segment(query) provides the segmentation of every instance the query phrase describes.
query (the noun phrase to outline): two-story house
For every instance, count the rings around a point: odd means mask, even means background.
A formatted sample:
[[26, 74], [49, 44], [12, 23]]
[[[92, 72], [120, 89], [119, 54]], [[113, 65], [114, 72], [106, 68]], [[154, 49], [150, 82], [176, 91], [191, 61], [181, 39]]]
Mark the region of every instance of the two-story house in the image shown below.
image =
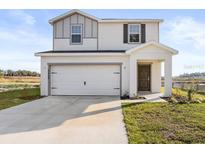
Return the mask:
[[49, 20], [49, 22], [53, 27], [53, 49], [50, 51], [36, 53], [36, 56], [41, 56], [41, 95], [117, 95], [121, 96], [127, 94], [131, 96], [136, 96], [140, 90], [141, 91], [160, 92], [161, 82], [161, 63], [164, 62], [164, 71], [165, 87], [164, 96], [170, 96], [172, 89], [172, 56], [178, 53], [176, 50], [160, 43], [159, 40], [159, 24], [164, 21], [160, 19], [100, 19], [79, 10], [72, 10], [66, 13]]

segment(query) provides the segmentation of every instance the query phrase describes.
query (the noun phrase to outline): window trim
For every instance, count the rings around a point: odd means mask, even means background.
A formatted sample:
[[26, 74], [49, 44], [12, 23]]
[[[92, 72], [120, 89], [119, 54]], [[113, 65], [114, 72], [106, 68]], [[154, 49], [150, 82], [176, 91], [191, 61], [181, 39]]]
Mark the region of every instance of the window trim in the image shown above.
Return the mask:
[[[128, 24], [128, 43], [132, 44], [141, 43], [141, 24]], [[138, 34], [139, 34], [139, 41], [137, 42], [130, 42], [130, 27], [131, 25], [135, 25], [139, 26], [139, 33], [135, 33]]]
[[[70, 44], [74, 45], [78, 45], [83, 44], [83, 24], [71, 24], [70, 29]], [[81, 42], [77, 43], [73, 43], [72, 40], [72, 35], [75, 35], [76, 34], [81, 35]], [[75, 33], [73, 34], [72, 31], [72, 27], [74, 26], [80, 26], [81, 28], [81, 34]]]

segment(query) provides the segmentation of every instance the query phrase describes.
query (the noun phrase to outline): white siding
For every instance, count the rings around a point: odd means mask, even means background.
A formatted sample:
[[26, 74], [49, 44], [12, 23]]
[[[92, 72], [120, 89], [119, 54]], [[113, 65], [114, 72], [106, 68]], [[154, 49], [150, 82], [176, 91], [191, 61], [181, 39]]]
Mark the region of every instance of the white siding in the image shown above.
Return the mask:
[[[126, 50], [134, 47], [140, 45], [139, 43], [133, 44], [124, 43], [123, 40], [123, 23], [99, 23], [99, 49], [102, 50]], [[146, 42], [150, 41], [154, 41], [158, 42], [158, 23], [146, 23]]]
[[129, 83], [128, 85], [129, 79], [129, 57], [127, 56], [89, 56], [83, 57], [84, 56], [77, 57], [73, 57], [41, 57], [41, 95], [48, 95], [48, 63], [122, 63], [122, 94], [129, 92]]
[[[59, 41], [54, 40], [54, 49], [57, 50], [79, 50], [79, 48], [81, 47], [78, 45], [74, 45], [70, 46], [70, 41], [65, 39], [70, 39], [70, 24], [83, 24], [83, 44], [81, 45], [82, 49], [80, 49], [81, 50], [87, 49], [88, 50], [97, 50], [97, 45], [99, 50], [126, 50], [134, 47], [140, 45], [140, 43], [133, 44], [125, 43], [123, 41], [123, 24], [127, 24], [125, 23], [97, 23], [97, 21], [93, 20], [77, 13], [59, 21], [54, 24], [54, 29], [55, 39], [60, 38], [64, 38], [62, 39], [57, 40]], [[146, 42], [153, 41], [159, 42], [159, 24], [157, 23], [143, 23], [146, 24]], [[98, 38], [98, 41], [92, 41], [94, 40], [87, 41], [88, 37], [90, 39]], [[91, 45], [90, 43], [96, 43]]]
[[153, 93], [160, 92], [161, 84], [161, 62], [153, 61], [152, 65], [151, 66], [151, 90]]
[[97, 41], [96, 37], [95, 39], [90, 38], [88, 39], [84, 38], [82, 44], [76, 45], [71, 45], [70, 39], [54, 39], [54, 50], [97, 50]]
[[[161, 62], [157, 60], [164, 58], [166, 57], [162, 56], [164, 57], [155, 57], [144, 56], [136, 54], [134, 54], [130, 57], [128, 55], [122, 56], [81, 56], [55, 57], [42, 57], [41, 60], [41, 95], [48, 95], [48, 63], [122, 63], [122, 82], [121, 80], [122, 86], [122, 95], [126, 93], [129, 93], [131, 84], [131, 88], [136, 82], [134, 89], [132, 90], [137, 92], [137, 73], [135, 78], [134, 72], [137, 72], [137, 62], [144, 60], [148, 60], [152, 62], [151, 71], [151, 91], [154, 92], [160, 92], [161, 82]], [[134, 61], [134, 62], [135, 68], [134, 66], [135, 71], [131, 71], [130, 68], [131, 61], [130, 59], [131, 57]], [[131, 97], [134, 93], [130, 93]], [[169, 55], [166, 56], [169, 57]]]
[[137, 62], [150, 62], [152, 63], [151, 72], [151, 91], [154, 92], [159, 92], [160, 90], [161, 82], [161, 67], [160, 63], [161, 61], [165, 61], [165, 96], [169, 96], [171, 93], [171, 77], [172, 67], [171, 69], [172, 63], [172, 54], [169, 52], [163, 49], [157, 47], [153, 45], [151, 45], [134, 52], [130, 55], [126, 55], [126, 54], [120, 56], [114, 55], [110, 56], [100, 55], [97, 56], [93, 55], [76, 55], [49, 57], [42, 57], [41, 60], [41, 94], [44, 95], [48, 95], [48, 63], [122, 63], [122, 95], [128, 92], [129, 92], [130, 96], [134, 96], [137, 95]]
[[[161, 70], [160, 61], [166, 61], [168, 58], [169, 61], [171, 57], [172, 57], [171, 53], [165, 50], [159, 48], [152, 45], [146, 47], [134, 52], [130, 55], [130, 59], [134, 59], [131, 61], [135, 61], [130, 65], [134, 66], [134, 62], [153, 62], [152, 67], [152, 76], [151, 91], [154, 92], [159, 92], [160, 90], [161, 82]], [[137, 76], [137, 74], [133, 72], [135, 72], [134, 67], [133, 69], [130, 67], [131, 68], [130, 73], [130, 86], [129, 84], [130, 90], [130, 96], [138, 95], [137, 94], [137, 83], [135, 84], [133, 84], [136, 77], [132, 77], [135, 76]], [[169, 68], [165, 70], [169, 73], [167, 73], [167, 93], [166, 95], [168, 95], [170, 92], [168, 90], [170, 90], [170, 82], [169, 82], [171, 77], [170, 76], [170, 70]], [[171, 67], [171, 65], [170, 61], [167, 62], [167, 67]]]
[[140, 44], [124, 44], [123, 41], [123, 23], [99, 23], [99, 35], [98, 33], [99, 41], [99, 49], [102, 50], [125, 50], [134, 47]]
[[146, 42], [153, 41], [159, 42], [159, 24], [157, 23], [147, 23], [146, 26]]

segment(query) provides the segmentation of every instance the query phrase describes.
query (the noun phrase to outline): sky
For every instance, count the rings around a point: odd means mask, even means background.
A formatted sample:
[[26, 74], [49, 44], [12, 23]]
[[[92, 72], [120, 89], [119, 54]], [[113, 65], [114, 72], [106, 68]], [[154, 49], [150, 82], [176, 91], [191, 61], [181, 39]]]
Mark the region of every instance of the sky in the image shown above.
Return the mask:
[[[205, 10], [134, 10], [120, 10], [92, 9], [90, 10], [81, 10], [100, 18], [150, 18], [164, 19], [164, 22], [160, 26], [160, 42], [178, 50], [179, 54], [173, 57], [173, 74], [174, 76], [185, 73], [200, 72], [205, 72]], [[48, 24], [48, 20], [70, 10], [64, 10], [0, 10], [0, 69], [12, 69], [14, 70], [23, 69], [40, 72], [40, 58], [33, 56], [35, 52], [50, 50], [52, 49], [52, 26]]]

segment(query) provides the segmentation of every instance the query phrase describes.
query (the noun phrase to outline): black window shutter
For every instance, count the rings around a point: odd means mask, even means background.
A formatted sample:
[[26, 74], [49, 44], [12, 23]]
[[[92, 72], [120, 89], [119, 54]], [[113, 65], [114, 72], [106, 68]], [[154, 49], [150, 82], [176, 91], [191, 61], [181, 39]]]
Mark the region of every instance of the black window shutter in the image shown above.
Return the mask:
[[145, 43], [146, 41], [146, 25], [145, 24], [141, 24], [141, 43]]
[[128, 24], [124, 24], [123, 27], [123, 41], [124, 43], [128, 43]]

